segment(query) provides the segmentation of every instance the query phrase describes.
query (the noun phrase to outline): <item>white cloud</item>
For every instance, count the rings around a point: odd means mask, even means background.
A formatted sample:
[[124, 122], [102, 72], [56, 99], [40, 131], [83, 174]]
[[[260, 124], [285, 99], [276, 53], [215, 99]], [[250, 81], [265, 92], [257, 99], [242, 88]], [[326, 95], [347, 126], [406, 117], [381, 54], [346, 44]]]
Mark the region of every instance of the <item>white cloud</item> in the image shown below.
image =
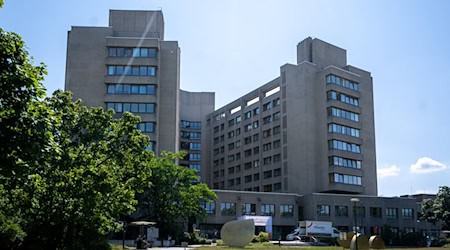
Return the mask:
[[416, 163], [410, 166], [410, 170], [412, 173], [416, 173], [420, 174], [425, 173], [429, 173], [441, 171], [446, 169], [448, 167], [447, 166], [439, 162], [427, 157], [423, 157], [418, 159]]
[[377, 174], [379, 178], [384, 178], [390, 176], [398, 176], [400, 171], [400, 168], [394, 165], [392, 165], [392, 166], [384, 168], [378, 168], [377, 170]]

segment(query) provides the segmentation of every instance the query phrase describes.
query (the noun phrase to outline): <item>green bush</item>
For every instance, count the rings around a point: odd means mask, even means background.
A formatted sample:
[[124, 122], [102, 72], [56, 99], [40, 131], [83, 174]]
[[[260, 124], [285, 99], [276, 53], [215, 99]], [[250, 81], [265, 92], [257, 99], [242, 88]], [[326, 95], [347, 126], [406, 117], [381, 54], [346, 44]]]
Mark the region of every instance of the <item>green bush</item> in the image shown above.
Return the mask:
[[255, 243], [259, 242], [260, 243], [265, 242], [269, 242], [269, 233], [265, 232], [261, 232], [257, 235], [254, 235], [252, 242]]

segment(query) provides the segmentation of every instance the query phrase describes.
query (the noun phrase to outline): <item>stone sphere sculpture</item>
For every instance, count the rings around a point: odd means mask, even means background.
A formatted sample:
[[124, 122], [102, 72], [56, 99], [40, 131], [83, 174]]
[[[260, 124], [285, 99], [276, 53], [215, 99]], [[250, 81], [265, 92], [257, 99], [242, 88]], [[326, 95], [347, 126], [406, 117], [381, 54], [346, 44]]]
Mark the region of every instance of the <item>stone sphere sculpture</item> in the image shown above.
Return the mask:
[[354, 235], [351, 241], [350, 249], [353, 250], [357, 248], [355, 248], [356, 244], [356, 239], [357, 237], [357, 242], [358, 250], [367, 249], [369, 249], [369, 241], [367, 237], [367, 236], [360, 234], [356, 235]]
[[371, 236], [369, 240], [369, 245], [371, 249], [385, 249], [385, 244], [383, 240], [380, 236], [374, 235], [375, 236]]
[[354, 235], [354, 233], [352, 232], [349, 232], [345, 233], [345, 234], [343, 238], [338, 238], [337, 241], [339, 245], [346, 249], [350, 248], [351, 241]]
[[249, 219], [247, 220], [237, 220], [228, 222], [224, 224], [221, 230], [221, 237], [225, 245], [232, 247], [236, 247], [240, 248], [244, 247], [252, 241], [254, 234], [255, 228], [254, 219]]

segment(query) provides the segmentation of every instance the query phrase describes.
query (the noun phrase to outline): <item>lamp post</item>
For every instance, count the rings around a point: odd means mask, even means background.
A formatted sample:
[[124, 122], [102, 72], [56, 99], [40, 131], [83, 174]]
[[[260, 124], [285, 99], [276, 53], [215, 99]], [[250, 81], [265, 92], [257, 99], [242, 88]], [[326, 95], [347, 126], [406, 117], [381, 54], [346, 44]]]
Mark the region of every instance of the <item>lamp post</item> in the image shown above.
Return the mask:
[[357, 221], [357, 217], [356, 204], [361, 200], [358, 198], [351, 198], [351, 200], [349, 201], [353, 202], [354, 208], [354, 229], [356, 238], [355, 239], [355, 249], [358, 250], [358, 238]]

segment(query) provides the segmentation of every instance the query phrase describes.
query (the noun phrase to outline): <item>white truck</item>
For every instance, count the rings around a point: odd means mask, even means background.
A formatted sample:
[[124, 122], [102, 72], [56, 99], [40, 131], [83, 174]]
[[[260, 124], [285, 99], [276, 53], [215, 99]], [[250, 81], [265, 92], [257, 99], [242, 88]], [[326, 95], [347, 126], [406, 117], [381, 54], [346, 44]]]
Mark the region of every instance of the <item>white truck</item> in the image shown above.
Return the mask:
[[308, 235], [313, 236], [325, 236], [330, 237], [337, 238], [340, 236], [340, 232], [336, 228], [332, 227], [332, 222], [328, 221], [313, 221], [307, 220], [305, 221], [299, 221], [299, 227], [297, 228], [292, 232], [286, 236], [286, 240], [294, 240], [302, 236]]

